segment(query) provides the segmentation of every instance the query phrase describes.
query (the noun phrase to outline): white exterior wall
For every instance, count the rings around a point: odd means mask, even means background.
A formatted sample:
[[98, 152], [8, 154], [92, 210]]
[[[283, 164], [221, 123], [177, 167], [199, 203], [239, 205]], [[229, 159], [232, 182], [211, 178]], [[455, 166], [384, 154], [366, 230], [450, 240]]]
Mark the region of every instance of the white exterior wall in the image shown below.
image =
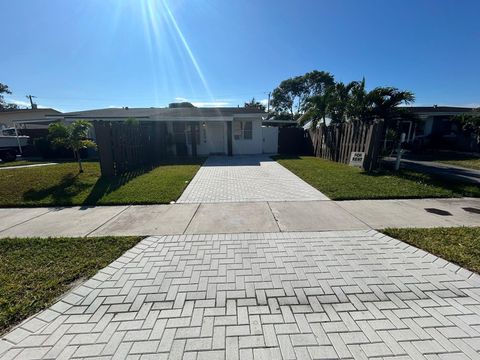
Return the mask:
[[262, 145], [262, 152], [266, 154], [277, 154], [278, 152], [278, 127], [267, 127], [263, 126], [262, 129], [263, 144]]
[[[262, 129], [262, 119], [242, 118], [240, 119], [234, 119], [233, 122], [238, 121], [252, 121], [252, 139], [246, 140], [241, 139], [237, 140], [233, 137], [232, 141], [232, 145], [233, 155], [254, 154], [262, 154], [262, 144], [263, 140]], [[232, 123], [232, 127], [234, 126]]]

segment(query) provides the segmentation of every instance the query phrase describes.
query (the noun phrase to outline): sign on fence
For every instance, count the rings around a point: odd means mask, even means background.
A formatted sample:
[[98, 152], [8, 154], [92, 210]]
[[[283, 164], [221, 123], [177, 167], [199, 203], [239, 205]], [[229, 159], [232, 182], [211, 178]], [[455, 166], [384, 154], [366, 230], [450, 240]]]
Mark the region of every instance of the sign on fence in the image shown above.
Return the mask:
[[351, 155], [349, 165], [351, 166], [358, 167], [362, 168], [363, 166], [364, 161], [365, 157], [365, 152], [351, 152]]
[[[350, 164], [354, 166], [360, 166], [367, 171], [371, 171], [377, 168], [380, 155], [380, 146], [384, 131], [384, 124], [382, 120], [379, 120], [369, 123], [357, 121], [351, 121], [335, 126], [326, 126], [322, 125], [315, 129], [310, 130], [313, 148], [315, 156], [345, 164]], [[361, 153], [364, 155], [355, 156], [355, 165], [352, 164], [352, 154]]]

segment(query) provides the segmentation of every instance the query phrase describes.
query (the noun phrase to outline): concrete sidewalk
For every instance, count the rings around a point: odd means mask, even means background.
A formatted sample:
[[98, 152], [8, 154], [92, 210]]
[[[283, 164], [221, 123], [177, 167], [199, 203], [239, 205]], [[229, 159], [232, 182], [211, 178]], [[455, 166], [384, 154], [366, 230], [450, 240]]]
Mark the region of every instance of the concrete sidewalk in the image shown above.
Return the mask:
[[0, 170], [5, 170], [18, 169], [25, 168], [38, 167], [45, 166], [58, 165], [58, 163], [43, 163], [39, 164], [21, 165], [16, 166], [14, 165], [10, 166], [0, 167]]
[[389, 227], [427, 227], [480, 226], [480, 199], [465, 198], [459, 199], [374, 200], [344, 201], [255, 202], [157, 205], [47, 208], [22, 208], [0, 209], [0, 238], [11, 237], [85, 236], [120, 235], [162, 235], [267, 232], [350, 230], [381, 229]]

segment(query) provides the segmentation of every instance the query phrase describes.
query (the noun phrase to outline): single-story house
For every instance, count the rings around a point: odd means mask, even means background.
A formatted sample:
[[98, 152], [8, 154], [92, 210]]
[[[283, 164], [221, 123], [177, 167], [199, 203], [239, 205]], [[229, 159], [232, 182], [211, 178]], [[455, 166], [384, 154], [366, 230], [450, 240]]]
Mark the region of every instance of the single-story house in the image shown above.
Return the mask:
[[438, 148], [460, 150], [467, 150], [470, 146], [470, 140], [462, 130], [459, 122], [453, 118], [458, 115], [472, 111], [474, 108], [464, 107], [440, 106], [435, 105], [433, 106], [414, 106], [406, 108], [413, 113], [420, 121], [416, 123], [412, 121], [404, 121], [401, 128], [406, 135], [406, 141], [410, 143], [415, 143], [421, 147], [426, 146], [434, 148]]
[[[199, 108], [195, 107], [175, 108], [112, 108], [65, 113], [61, 115], [61, 121], [72, 122], [79, 119], [91, 121], [104, 121], [113, 122], [134, 119], [140, 122], [163, 122], [171, 139], [170, 152], [175, 155], [209, 155], [214, 154], [237, 155], [248, 154], [277, 153], [278, 145], [278, 127], [262, 126], [262, 121], [266, 117], [266, 113], [254, 108], [229, 107], [217, 108]], [[58, 121], [59, 117], [53, 113], [52, 120]], [[95, 139], [95, 134], [92, 128], [91, 138]], [[192, 133], [196, 135], [192, 140]]]
[[43, 121], [47, 120], [47, 116], [49, 117], [62, 114], [62, 113], [54, 109], [50, 108], [38, 108], [34, 109], [18, 109], [6, 110], [0, 111], [0, 129], [5, 128], [10, 128], [17, 124], [26, 124], [21, 127], [26, 128], [28, 123], [32, 122], [29, 128], [35, 129], [44, 128], [47, 126], [43, 125]]
[[409, 110], [413, 112], [422, 121], [422, 125], [417, 127], [415, 136], [428, 136], [434, 134], [447, 135], [456, 132], [458, 129], [458, 124], [454, 121], [451, 120], [456, 116], [473, 110], [473, 108], [463, 107], [439, 106], [428, 106], [409, 107]]

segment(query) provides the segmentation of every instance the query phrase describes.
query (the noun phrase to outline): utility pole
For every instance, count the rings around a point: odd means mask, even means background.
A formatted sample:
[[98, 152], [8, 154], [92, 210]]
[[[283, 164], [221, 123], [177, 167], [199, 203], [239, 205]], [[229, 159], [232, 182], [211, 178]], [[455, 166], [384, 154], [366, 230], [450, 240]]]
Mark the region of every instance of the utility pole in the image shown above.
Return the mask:
[[32, 98], [36, 98], [36, 96], [30, 95], [26, 95], [26, 96], [29, 100], [31, 105], [31, 109], [36, 109], [37, 107], [37, 105], [33, 102]]
[[271, 92], [268, 92], [268, 96], [267, 107], [267, 114], [269, 114], [270, 108], [270, 102]]
[[401, 133], [401, 135], [398, 143], [395, 166], [395, 171], [399, 171], [400, 167], [401, 159], [403, 151], [402, 146], [402, 144], [405, 140], [405, 133]]

